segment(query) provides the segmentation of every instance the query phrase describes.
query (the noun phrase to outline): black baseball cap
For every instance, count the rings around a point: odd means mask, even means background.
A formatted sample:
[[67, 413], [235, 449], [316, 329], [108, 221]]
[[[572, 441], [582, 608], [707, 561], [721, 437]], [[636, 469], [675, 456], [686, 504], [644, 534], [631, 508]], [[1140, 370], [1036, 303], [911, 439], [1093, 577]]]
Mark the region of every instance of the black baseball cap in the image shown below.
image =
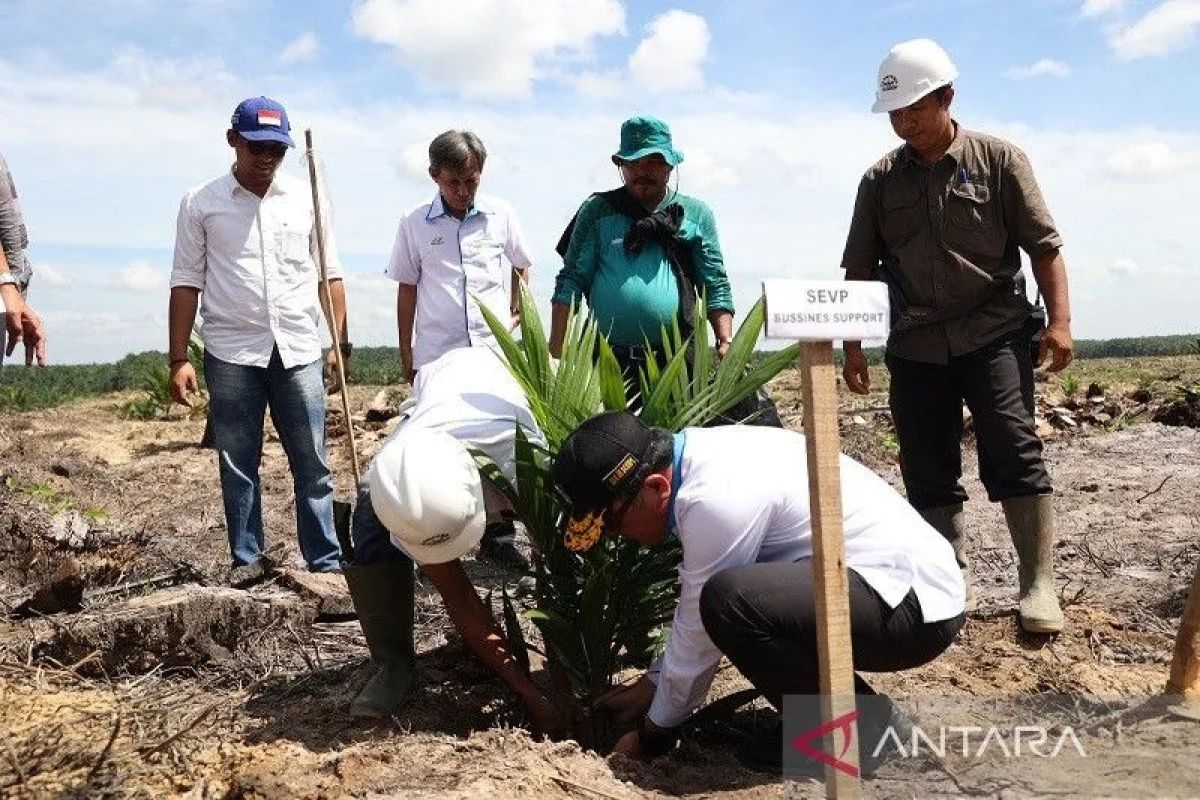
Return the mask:
[[652, 467], [671, 451], [671, 435], [664, 430], [647, 426], [635, 415], [626, 411], [612, 411], [597, 415], [585, 421], [565, 439], [552, 465], [552, 478], [570, 502], [570, 515], [565, 540], [566, 547], [574, 551], [585, 551], [596, 543], [606, 524], [605, 515], [613, 501], [633, 499]]

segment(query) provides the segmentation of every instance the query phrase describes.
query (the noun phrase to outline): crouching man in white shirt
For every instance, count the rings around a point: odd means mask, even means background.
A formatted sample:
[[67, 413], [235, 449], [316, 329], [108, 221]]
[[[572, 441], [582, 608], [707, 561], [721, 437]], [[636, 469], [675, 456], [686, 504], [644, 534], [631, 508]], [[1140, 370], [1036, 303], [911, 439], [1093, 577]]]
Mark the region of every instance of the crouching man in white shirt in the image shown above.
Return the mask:
[[[628, 412], [608, 412], [587, 420], [566, 439], [553, 464], [554, 479], [572, 503], [566, 546], [576, 550], [588, 549], [606, 529], [650, 547], [676, 536], [682, 546], [681, 595], [658, 673], [600, 699], [619, 718], [638, 719], [637, 727], [619, 740], [615, 750], [633, 758], [651, 758], [669, 751], [676, 741], [678, 727], [703, 703], [722, 654], [779, 710], [784, 695], [819, 695], [816, 622], [806, 448], [804, 436], [787, 430], [747, 426], [689, 429], [677, 434], [648, 427]], [[899, 671], [926, 664], [949, 647], [964, 620], [965, 586], [952, 549], [885, 481], [844, 454], [841, 458], [845, 544], [855, 669], [871, 672]], [[737, 753], [746, 766], [780, 770], [782, 741], [774, 741], [746, 743]], [[867, 720], [860, 707], [860, 742], [874, 742], [891, 721], [888, 714]], [[856, 694], [875, 694], [856, 674]], [[869, 749], [861, 760], [869, 774]]]
[[453, 349], [422, 368], [416, 376], [413, 393], [400, 409], [405, 418], [372, 462], [360, 490], [352, 524], [354, 560], [342, 566], [377, 670], [352, 703], [352, 715], [377, 718], [395, 712], [411, 692], [416, 674], [413, 635], [414, 593], [414, 560], [440, 593], [448, 614], [471, 651], [523, 701], [535, 732], [554, 734], [566, 727], [557, 710], [541, 695], [519, 665], [505, 637], [476, 592], [460, 560], [479, 545], [490, 515], [494, 519], [507, 503], [484, 482], [468, 446], [488, 454], [510, 481], [515, 481], [515, 436], [519, 424], [531, 441], [543, 441], [521, 389], [495, 353], [486, 347]]

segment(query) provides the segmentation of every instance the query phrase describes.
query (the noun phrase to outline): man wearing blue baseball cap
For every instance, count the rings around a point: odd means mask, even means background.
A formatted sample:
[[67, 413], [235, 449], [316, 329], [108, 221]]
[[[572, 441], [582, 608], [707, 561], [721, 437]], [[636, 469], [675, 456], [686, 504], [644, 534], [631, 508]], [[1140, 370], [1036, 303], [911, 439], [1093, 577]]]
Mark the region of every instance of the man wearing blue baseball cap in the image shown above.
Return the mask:
[[[169, 348], [172, 398], [186, 406], [199, 384], [188, 354], [189, 337], [199, 309], [205, 346], [204, 369], [210, 397], [210, 411], [233, 566], [232, 583], [244, 586], [267, 573], [259, 475], [265, 412], [269, 408], [294, 478], [297, 532], [302, 556], [312, 572], [339, 572], [339, 550], [333, 526], [333, 484], [325, 448], [325, 411], [320, 335], [322, 306], [316, 252], [316, 223], [308, 185], [276, 171], [292, 142], [287, 113], [281, 104], [264, 96], [245, 100], [235, 109], [225, 141], [236, 151], [232, 170], [184, 194], [178, 217], [169, 309]], [[350, 356], [341, 266], [330, 230], [324, 237], [332, 309], [324, 309], [340, 328], [343, 353]]]
[[[672, 173], [684, 160], [683, 154], [674, 147], [668, 123], [651, 116], [632, 116], [621, 125], [619, 150], [611, 156], [621, 175], [622, 187], [593, 195], [585, 200], [556, 246], [563, 260], [552, 299], [551, 354], [560, 355], [571, 305], [583, 297], [608, 340], [627, 380], [636, 383], [640, 367], [653, 357], [663, 364], [662, 330], [671, 331], [676, 320], [684, 337], [691, 335], [697, 297], [704, 298], [706, 315], [714, 335], [717, 355], [723, 358], [732, 341], [733, 300], [713, 212], [703, 201], [668, 189]], [[764, 394], [728, 411], [724, 421], [741, 421], [751, 416], [756, 423], [781, 426], [776, 411]]]

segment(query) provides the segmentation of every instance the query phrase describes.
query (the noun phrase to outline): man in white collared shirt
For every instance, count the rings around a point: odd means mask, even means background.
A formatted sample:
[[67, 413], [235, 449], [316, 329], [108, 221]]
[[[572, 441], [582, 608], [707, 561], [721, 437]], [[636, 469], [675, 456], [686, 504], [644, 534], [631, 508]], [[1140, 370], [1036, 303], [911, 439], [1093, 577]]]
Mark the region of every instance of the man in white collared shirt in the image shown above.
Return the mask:
[[[259, 576], [265, 567], [259, 472], [265, 411], [269, 408], [294, 478], [298, 540], [304, 560], [313, 572], [339, 572], [339, 550], [333, 527], [333, 484], [325, 449], [325, 411], [319, 328], [322, 309], [316, 251], [315, 219], [308, 186], [276, 171], [292, 142], [286, 112], [279, 103], [261, 96], [239, 104], [225, 138], [237, 155], [232, 170], [186, 193], [180, 206], [171, 287], [169, 326], [172, 396], [187, 406], [189, 394], [198, 390], [197, 378], [186, 352], [198, 304], [206, 350], [204, 363], [235, 581]], [[342, 271], [331, 238], [325, 240], [333, 318], [342, 331], [343, 350], [349, 355]]]
[[[574, 551], [589, 549], [606, 529], [651, 547], [674, 535], [681, 545], [680, 596], [659, 673], [599, 700], [615, 711], [641, 714], [638, 729], [619, 740], [615, 750], [633, 758], [658, 756], [673, 746], [676, 730], [704, 700], [723, 653], [777, 709], [785, 696], [819, 694], [815, 597], [811, 563], [813, 546], [805, 437], [792, 431], [752, 426], [691, 428], [677, 434], [646, 426], [629, 412], [608, 412], [587, 420], [566, 438], [554, 460], [553, 477], [572, 504], [566, 546]], [[843, 518], [854, 663], [860, 671], [899, 671], [930, 662], [951, 644], [964, 619], [965, 586], [951, 547], [881, 478], [845, 455], [841, 457]], [[744, 760], [762, 765], [761, 753], [778, 758], [783, 750], [777, 739], [766, 747], [743, 748]], [[880, 733], [860, 710], [860, 744]], [[856, 694], [873, 695], [869, 685], [856, 675]]]
[[[452, 349], [482, 345], [494, 346], [495, 341], [477, 303], [481, 303], [500, 319], [508, 319], [514, 328], [518, 322], [519, 285], [527, 279], [531, 260], [517, 217], [508, 204], [496, 198], [477, 196], [487, 152], [479, 137], [468, 131], [449, 130], [437, 136], [429, 146], [429, 174], [439, 189], [432, 200], [417, 207], [401, 219], [386, 273], [398, 282], [397, 309], [400, 351], [405, 378], [411, 383], [417, 371]], [[514, 531], [511, 524], [491, 527], [484, 541], [483, 554], [503, 563], [522, 567], [526, 561], [512, 545]]]

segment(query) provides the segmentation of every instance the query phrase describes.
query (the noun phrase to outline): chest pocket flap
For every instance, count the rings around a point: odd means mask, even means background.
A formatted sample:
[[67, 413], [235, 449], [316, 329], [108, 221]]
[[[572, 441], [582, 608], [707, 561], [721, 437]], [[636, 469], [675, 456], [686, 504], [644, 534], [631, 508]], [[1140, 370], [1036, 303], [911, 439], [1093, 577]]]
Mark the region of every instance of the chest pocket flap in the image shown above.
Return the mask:
[[953, 223], [966, 227], [988, 227], [992, 225], [994, 215], [991, 208], [992, 194], [990, 187], [984, 182], [961, 182], [952, 186], [948, 203], [948, 217]]

